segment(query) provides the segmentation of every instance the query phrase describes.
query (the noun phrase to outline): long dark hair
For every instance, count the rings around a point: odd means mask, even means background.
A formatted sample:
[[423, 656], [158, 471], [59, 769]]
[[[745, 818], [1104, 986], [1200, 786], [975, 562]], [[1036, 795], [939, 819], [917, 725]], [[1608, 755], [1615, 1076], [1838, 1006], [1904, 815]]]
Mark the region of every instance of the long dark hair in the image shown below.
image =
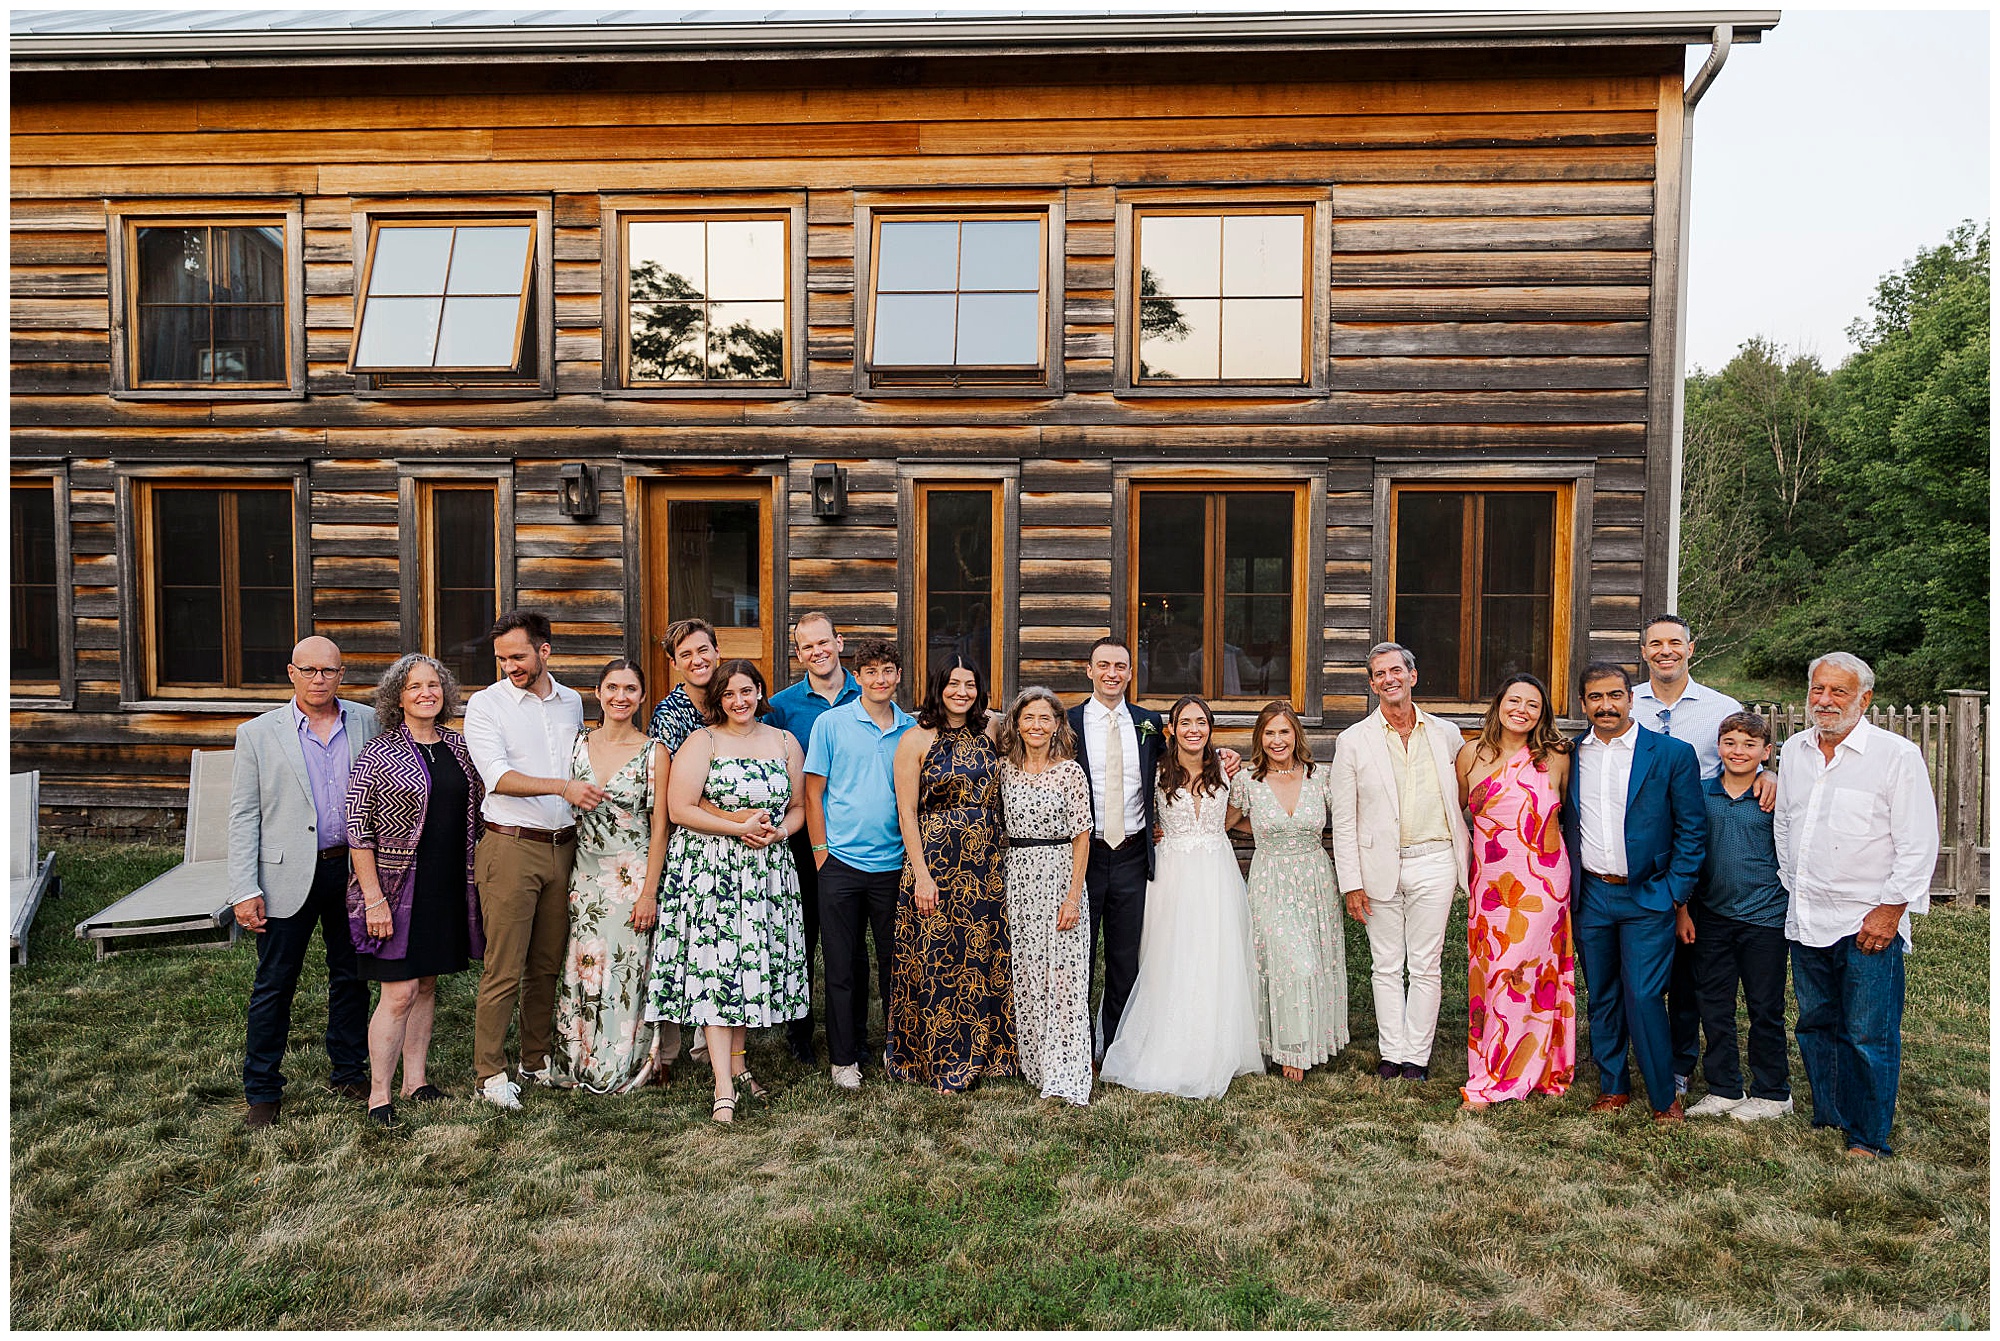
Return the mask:
[[987, 684], [983, 669], [975, 662], [962, 656], [954, 656], [947, 659], [933, 670], [927, 682], [924, 695], [916, 715], [917, 724], [924, 729], [941, 730], [948, 725], [949, 715], [941, 697], [955, 671], [962, 669], [972, 673], [978, 698], [966, 716], [965, 728], [975, 732], [984, 731], [988, 715], [988, 697]]
[[1176, 723], [1183, 710], [1191, 705], [1200, 709], [1210, 728], [1210, 737], [1204, 744], [1198, 790], [1208, 796], [1228, 790], [1213, 737], [1214, 720], [1212, 711], [1203, 699], [1195, 695], [1186, 695], [1176, 701], [1166, 716], [1168, 740], [1157, 766], [1158, 785], [1166, 799], [1171, 800], [1185, 787], [1192, 791], [1196, 780], [1190, 777], [1180, 762]]
[[1555, 725], [1550, 696], [1544, 683], [1533, 674], [1522, 672], [1511, 675], [1501, 682], [1490, 700], [1481, 723], [1475, 757], [1501, 758], [1503, 729], [1499, 717], [1500, 704], [1512, 687], [1524, 684], [1534, 688], [1541, 697], [1541, 716], [1529, 734], [1527, 744], [1533, 764], [1546, 772], [1549, 755], [1567, 753], [1571, 746]]
[[711, 725], [719, 725], [728, 719], [722, 704], [723, 694], [732, 678], [738, 675], [747, 676], [757, 688], [760, 698], [754, 715], [761, 718], [768, 710], [768, 697], [765, 680], [756, 664], [746, 659], [732, 659], [722, 663], [717, 667], [707, 695], [706, 721]]

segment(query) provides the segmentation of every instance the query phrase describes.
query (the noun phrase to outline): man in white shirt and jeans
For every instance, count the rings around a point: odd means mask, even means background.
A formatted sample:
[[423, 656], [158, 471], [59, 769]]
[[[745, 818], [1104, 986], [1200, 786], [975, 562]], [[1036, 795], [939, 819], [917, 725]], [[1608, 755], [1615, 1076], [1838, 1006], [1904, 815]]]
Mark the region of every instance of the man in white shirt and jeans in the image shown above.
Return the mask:
[[1784, 742], [1773, 823], [1780, 874], [1791, 896], [1786, 924], [1798, 1011], [1796, 1036], [1813, 1098], [1813, 1125], [1842, 1129], [1851, 1157], [1869, 1159], [1893, 1154], [1888, 1142], [1899, 1081], [1901, 1030], [1912, 913], [1927, 913], [1929, 884], [1939, 850], [1938, 816], [1921, 751], [1916, 745], [1865, 721], [1876, 677], [1866, 661], [1836, 651], [1810, 664], [1808, 706], [1814, 725]]
[[500, 617], [489, 635], [504, 678], [470, 696], [462, 723], [468, 750], [487, 790], [481, 810], [486, 829], [475, 850], [475, 874], [487, 944], [475, 1010], [475, 1065], [482, 1098], [502, 1108], [519, 1109], [519, 1085], [508, 1078], [504, 1038], [519, 1001], [520, 1074], [546, 1081], [556, 989], [568, 937], [568, 888], [575, 852], [575, 811], [592, 811], [605, 797], [601, 785], [571, 777], [571, 751], [583, 720], [580, 694], [555, 682], [546, 667], [552, 652], [550, 620], [538, 611], [514, 610]]

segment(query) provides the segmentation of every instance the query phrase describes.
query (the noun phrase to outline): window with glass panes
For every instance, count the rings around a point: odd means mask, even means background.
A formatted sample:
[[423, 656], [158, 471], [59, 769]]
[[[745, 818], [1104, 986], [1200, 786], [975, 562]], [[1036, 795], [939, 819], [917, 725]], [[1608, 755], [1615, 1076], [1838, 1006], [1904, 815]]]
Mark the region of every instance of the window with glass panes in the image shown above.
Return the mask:
[[1300, 646], [1302, 540], [1305, 496], [1301, 488], [1217, 491], [1155, 486], [1134, 489], [1131, 550], [1133, 563], [1131, 626], [1134, 636], [1135, 690], [1143, 699], [1168, 700], [1189, 693], [1217, 700], [1298, 697], [1303, 667]]
[[868, 364], [879, 379], [921, 381], [927, 374], [999, 381], [1043, 380], [1045, 363], [1046, 215], [952, 218], [876, 217]]
[[1135, 214], [1137, 265], [1136, 382], [1300, 384], [1307, 380], [1309, 210], [1218, 213], [1169, 210], [1140, 211]]
[[360, 289], [360, 307], [349, 370], [366, 373], [425, 372], [520, 373], [528, 360], [535, 224], [527, 219], [493, 221], [387, 220], [373, 223]]
[[496, 489], [493, 485], [436, 483], [425, 486], [427, 551], [424, 619], [426, 651], [450, 667], [462, 686], [477, 687], [493, 682], [495, 665], [487, 635], [498, 614], [496, 526]]
[[52, 479], [15, 479], [10, 491], [10, 676], [12, 683], [55, 686], [61, 675], [61, 624], [55, 488]]
[[128, 221], [130, 272], [127, 297], [129, 377], [134, 387], [281, 387], [287, 385], [285, 227], [279, 221], [132, 221]]
[[920, 566], [916, 593], [922, 685], [936, 668], [957, 656], [979, 667], [991, 693], [997, 695], [1004, 678], [993, 665], [1001, 626], [1000, 546], [1001, 490], [998, 485], [926, 484], [918, 488]]
[[149, 486], [144, 495], [150, 591], [150, 672], [155, 688], [225, 689], [287, 685], [286, 667], [296, 636], [293, 491], [290, 485], [222, 489]]
[[1404, 485], [1393, 490], [1392, 585], [1388, 637], [1409, 647], [1417, 658], [1428, 694], [1469, 704], [1486, 700], [1504, 679], [1517, 672], [1532, 673], [1549, 685], [1559, 704], [1566, 672], [1559, 634], [1565, 559], [1557, 525], [1563, 511], [1561, 491], [1549, 488], [1485, 489]]
[[631, 219], [624, 221], [626, 300], [626, 379], [628, 384], [781, 383], [787, 378], [788, 216], [759, 217]]

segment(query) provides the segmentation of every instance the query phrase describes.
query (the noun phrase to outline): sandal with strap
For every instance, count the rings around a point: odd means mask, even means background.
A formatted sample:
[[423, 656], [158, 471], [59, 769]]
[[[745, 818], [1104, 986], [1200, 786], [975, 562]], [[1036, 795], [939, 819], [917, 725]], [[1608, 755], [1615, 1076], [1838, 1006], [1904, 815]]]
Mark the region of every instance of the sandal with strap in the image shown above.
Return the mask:
[[715, 1097], [712, 1103], [711, 1120], [722, 1123], [733, 1123], [733, 1114], [736, 1102], [734, 1097]]
[[733, 1075], [732, 1081], [740, 1093], [746, 1093], [752, 1098], [760, 1102], [767, 1102], [770, 1097], [768, 1089], [760, 1084], [748, 1069]]

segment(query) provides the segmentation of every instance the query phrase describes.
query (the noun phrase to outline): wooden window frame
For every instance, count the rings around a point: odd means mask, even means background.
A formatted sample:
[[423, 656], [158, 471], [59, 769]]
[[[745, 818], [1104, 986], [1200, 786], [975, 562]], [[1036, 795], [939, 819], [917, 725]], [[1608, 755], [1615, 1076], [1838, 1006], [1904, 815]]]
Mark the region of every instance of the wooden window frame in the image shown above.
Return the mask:
[[[1527, 462], [1491, 462], [1477, 468], [1424, 463], [1379, 462], [1375, 485], [1374, 642], [1393, 640], [1395, 624], [1397, 500], [1406, 492], [1498, 493], [1535, 492], [1555, 494], [1555, 532], [1551, 571], [1550, 710], [1556, 718], [1568, 717], [1573, 705], [1571, 678], [1587, 661], [1589, 566], [1581, 545], [1590, 532], [1595, 463]], [[1486, 703], [1439, 695], [1440, 684], [1420, 681], [1418, 699], [1429, 709], [1453, 714], [1476, 715], [1484, 711]], [[1419, 675], [1425, 670], [1420, 656]]]
[[290, 684], [271, 686], [185, 686], [160, 684], [157, 672], [157, 593], [151, 500], [157, 490], [187, 489], [214, 492], [289, 488], [292, 499], [294, 642], [313, 632], [309, 492], [308, 478], [304, 466], [233, 466], [226, 481], [219, 481], [212, 466], [116, 467], [121, 605], [135, 617], [122, 620], [121, 708], [145, 711], [207, 711], [223, 713], [260, 712], [293, 696]]
[[[1325, 559], [1325, 485], [1323, 464], [1316, 472], [1311, 462], [1283, 461], [1258, 464], [1194, 467], [1114, 466], [1114, 557], [1113, 590], [1118, 593], [1116, 635], [1136, 643], [1138, 620], [1139, 507], [1145, 493], [1290, 493], [1294, 495], [1292, 651], [1291, 683], [1286, 696], [1308, 726], [1321, 721], [1322, 647], [1314, 631], [1323, 626]], [[1205, 694], [1220, 725], [1247, 725], [1267, 699], [1211, 697]], [[1209, 586], [1220, 558], [1211, 552], [1204, 562], [1204, 600], [1215, 610], [1223, 593]], [[1135, 678], [1134, 699], [1146, 707], [1168, 707], [1177, 696], [1138, 695]], [[1220, 630], [1219, 612], [1214, 613], [1211, 627]]]
[[50, 491], [53, 511], [57, 612], [57, 677], [53, 680], [10, 679], [10, 707], [65, 710], [75, 707], [76, 651], [72, 549], [69, 513], [69, 493], [66, 467], [61, 465], [17, 467], [11, 474], [10, 487]]
[[[1122, 398], [1179, 398], [1312, 399], [1326, 396], [1330, 389], [1332, 203], [1329, 187], [1233, 189], [1225, 193], [1177, 188], [1120, 190], [1114, 212], [1114, 284], [1113, 395]], [[1197, 382], [1138, 379], [1139, 357], [1138, 241], [1140, 219], [1146, 215], [1214, 216], [1282, 214], [1298, 214], [1306, 219], [1303, 376], [1299, 381], [1273, 382], [1222, 380]]]
[[988, 688], [991, 708], [1001, 712], [1019, 689], [1019, 463], [1014, 461], [940, 465], [930, 461], [903, 461], [898, 476], [898, 552], [909, 557], [897, 565], [898, 626], [905, 665], [911, 669], [904, 679], [912, 702], [922, 699], [927, 632], [927, 496], [934, 491], [990, 491], [993, 502], [994, 547], [992, 665]]
[[[714, 195], [609, 198], [600, 215], [603, 242], [601, 294], [606, 295], [608, 316], [603, 334], [603, 394], [610, 399], [661, 400], [712, 399], [773, 400], [803, 398], [808, 392], [805, 324], [807, 304], [807, 224], [805, 199], [802, 191], [731, 197], [719, 203]], [[638, 382], [629, 381], [630, 339], [627, 227], [634, 222], [724, 222], [754, 219], [781, 219], [786, 223], [785, 342], [785, 376], [777, 382], [749, 380]]]
[[[297, 198], [252, 200], [131, 201], [112, 204], [108, 210], [107, 281], [110, 304], [110, 395], [121, 400], [292, 400], [305, 398], [307, 374], [302, 208]], [[136, 231], [142, 227], [265, 227], [280, 225], [284, 239], [284, 309], [282, 321], [286, 375], [282, 380], [256, 383], [142, 382], [137, 377], [138, 266], [136, 259]]]
[[[347, 333], [348, 356], [344, 368], [353, 376], [356, 398], [391, 400], [541, 399], [555, 396], [555, 322], [553, 206], [549, 196], [506, 196], [498, 197], [460, 197], [430, 200], [394, 199], [370, 200], [356, 207], [351, 216], [353, 267], [353, 321]], [[514, 374], [485, 368], [363, 371], [353, 368], [377, 226], [491, 226], [528, 221], [533, 229], [528, 266], [529, 303], [524, 304], [516, 339], [525, 339], [531, 321], [535, 347], [533, 363]]]
[[399, 609], [405, 613], [400, 621], [400, 650], [436, 656], [436, 640], [430, 578], [435, 569], [430, 496], [438, 488], [488, 488], [494, 492], [495, 588], [496, 614], [514, 608], [517, 587], [514, 482], [512, 465], [500, 462], [400, 466], [398, 480]]
[[[913, 201], [897, 194], [866, 198], [855, 210], [854, 394], [862, 399], [919, 398], [964, 399], [992, 398], [1051, 399], [1063, 396], [1064, 359], [1063, 355], [1064, 207], [1060, 190], [994, 199], [990, 193], [975, 193], [969, 201], [948, 193], [933, 201]], [[1026, 365], [995, 367], [949, 365], [891, 370], [876, 369], [872, 362], [880, 224], [884, 222], [980, 222], [1010, 220], [1040, 221], [1043, 264], [1039, 278], [1040, 364], [1034, 377], [1019, 376]]]

